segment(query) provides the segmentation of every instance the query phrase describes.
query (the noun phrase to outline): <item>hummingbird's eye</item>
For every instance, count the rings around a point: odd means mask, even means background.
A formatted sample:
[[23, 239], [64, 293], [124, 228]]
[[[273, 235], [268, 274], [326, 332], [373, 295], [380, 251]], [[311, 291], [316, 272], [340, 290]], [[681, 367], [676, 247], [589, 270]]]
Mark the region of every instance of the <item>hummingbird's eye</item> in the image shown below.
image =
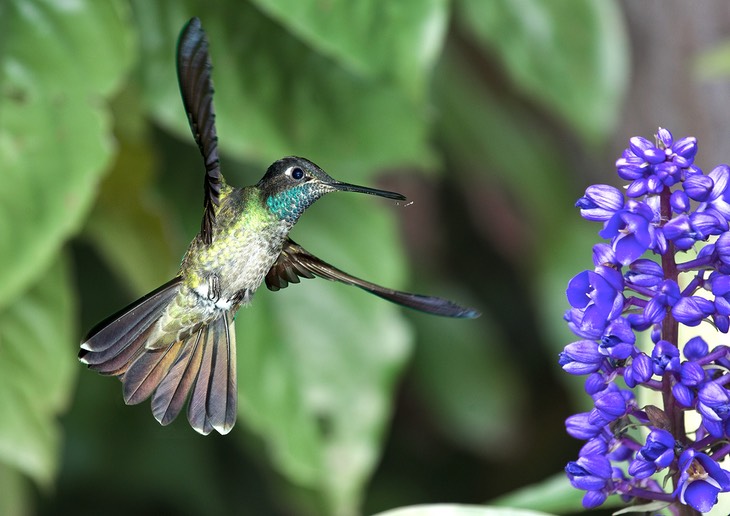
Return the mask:
[[292, 167], [290, 174], [293, 179], [298, 180], [302, 179], [304, 177], [304, 173], [302, 169], [298, 167], [294, 167], [293, 169]]

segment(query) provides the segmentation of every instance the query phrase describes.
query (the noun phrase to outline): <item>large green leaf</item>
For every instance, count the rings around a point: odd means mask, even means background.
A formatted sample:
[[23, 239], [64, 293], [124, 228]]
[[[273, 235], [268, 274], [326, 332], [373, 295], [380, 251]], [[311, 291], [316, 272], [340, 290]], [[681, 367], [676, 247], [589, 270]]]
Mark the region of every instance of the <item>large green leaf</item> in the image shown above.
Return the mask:
[[345, 67], [365, 77], [395, 80], [412, 98], [419, 99], [424, 95], [429, 72], [441, 49], [448, 18], [448, 0], [401, 0], [397, 1], [351, 0], [328, 2], [312, 2], [297, 0], [252, 0], [256, 5], [286, 26], [289, 30], [323, 54], [333, 57]]
[[375, 516], [549, 516], [548, 513], [522, 509], [514, 509], [502, 507], [493, 507], [469, 505], [449, 504], [434, 504], [432, 505], [419, 505], [389, 510], [378, 514]]
[[[389, 418], [394, 381], [408, 354], [411, 337], [396, 307], [356, 289], [320, 280], [306, 280], [277, 293], [259, 292], [252, 307], [239, 312], [237, 321], [240, 404], [240, 413], [268, 444], [276, 464], [296, 483], [312, 488], [321, 494], [329, 512], [336, 514], [353, 513], [359, 502], [363, 487], [378, 459], [384, 424]], [[307, 214], [296, 239], [313, 253], [351, 272], [390, 285], [398, 284], [403, 271], [391, 222], [372, 200], [343, 196], [320, 201]]]
[[[564, 473], [559, 473], [540, 482], [522, 487], [489, 502], [492, 505], [508, 508], [520, 507], [527, 509], [550, 511], [561, 514], [583, 512], [581, 501], [585, 492], [572, 487]], [[618, 496], [612, 496], [601, 506], [605, 508], [618, 507], [623, 504]]]
[[481, 0], [460, 0], [457, 6], [458, 18], [478, 40], [496, 51], [517, 87], [533, 97], [566, 121], [587, 140], [594, 143], [609, 133], [616, 123], [628, 76], [628, 48], [625, 30], [617, 4], [612, 0], [576, 0], [569, 2], [557, 2], [550, 0], [495, 0], [486, 2]]
[[[135, 292], [141, 293], [149, 291], [170, 278], [176, 273], [180, 259], [182, 240], [173, 229], [172, 217], [162, 196], [154, 190], [155, 162], [152, 141], [144, 121], [137, 93], [130, 88], [115, 103], [115, 124], [119, 142], [119, 151], [111, 172], [103, 180], [97, 201], [87, 222], [86, 230], [94, 243], [107, 261], [122, 277], [129, 281]], [[190, 173], [201, 170], [193, 166]]]
[[12, 0], [5, 2], [0, 24], [0, 176], [3, 186], [0, 190], [0, 307], [21, 292], [48, 266], [67, 237], [77, 230], [94, 196], [96, 183], [114, 151], [109, 136], [109, 121], [105, 101], [125, 75], [131, 60], [131, 42], [125, 21], [126, 11], [120, 2], [100, 2], [85, 0], [70, 2]]
[[70, 282], [65, 263], [57, 260], [31, 289], [16, 298], [0, 312], [0, 461], [27, 474], [43, 485], [49, 486], [57, 467], [60, 436], [56, 416], [66, 406], [73, 379], [78, 368], [75, 357], [76, 341], [72, 325], [75, 309]]
[[189, 139], [189, 131], [180, 100], [175, 73], [174, 48], [179, 31], [190, 16], [199, 15], [208, 35], [214, 68], [213, 74], [218, 131], [222, 149], [250, 161], [267, 164], [284, 155], [304, 155], [330, 170], [347, 170], [352, 180], [378, 167], [429, 163], [432, 157], [427, 144], [427, 117], [423, 106], [412, 102], [395, 86], [354, 74], [310, 47], [248, 3], [230, 2], [204, 3], [191, 0], [185, 3], [168, 1], [158, 3], [134, 1], [142, 39], [142, 59], [145, 93], [149, 108], [160, 122]]

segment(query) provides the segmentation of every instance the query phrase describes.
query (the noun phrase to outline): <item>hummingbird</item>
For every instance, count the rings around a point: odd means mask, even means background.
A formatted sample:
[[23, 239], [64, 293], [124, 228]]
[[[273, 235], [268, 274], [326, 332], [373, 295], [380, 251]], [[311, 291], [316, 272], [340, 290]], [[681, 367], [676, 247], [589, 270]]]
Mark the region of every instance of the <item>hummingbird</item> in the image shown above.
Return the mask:
[[192, 18], [182, 29], [177, 46], [177, 74], [183, 103], [191, 130], [204, 161], [204, 209], [200, 231], [191, 242], [183, 258], [178, 274], [171, 280], [90, 329], [80, 345], [79, 359], [91, 369], [121, 379], [125, 404], [138, 404], [150, 398], [153, 415], [160, 424], [167, 425], [177, 417], [187, 402], [187, 418], [193, 429], [205, 436], [214, 430], [221, 434], [227, 434], [235, 424], [237, 412], [236, 347], [234, 317], [240, 307], [248, 305], [263, 282], [273, 292], [304, 279], [318, 277], [354, 286], [397, 304], [427, 313], [456, 318], [475, 318], [478, 312], [441, 298], [397, 291], [354, 277], [316, 257], [289, 238], [289, 232], [307, 208], [325, 194], [338, 191], [363, 193], [401, 201], [406, 199], [402, 194], [337, 181], [308, 159], [290, 156], [275, 161], [256, 185], [239, 188], [228, 185], [221, 173], [213, 103], [212, 68], [207, 39], [199, 18]]

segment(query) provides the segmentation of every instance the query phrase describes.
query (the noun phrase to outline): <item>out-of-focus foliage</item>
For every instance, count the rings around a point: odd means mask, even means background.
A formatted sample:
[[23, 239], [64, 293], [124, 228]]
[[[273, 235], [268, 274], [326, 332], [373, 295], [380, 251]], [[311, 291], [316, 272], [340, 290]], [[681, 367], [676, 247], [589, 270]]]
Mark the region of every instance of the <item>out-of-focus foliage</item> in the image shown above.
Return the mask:
[[[221, 514], [355, 514], [420, 503], [451, 501], [477, 503], [530, 484], [509, 506], [564, 512], [579, 507], [573, 493], [540, 505], [541, 481], [561, 468], [567, 457], [563, 424], [564, 385], [551, 379], [555, 349], [566, 342], [559, 323], [565, 281], [590, 255], [575, 256], [554, 237], [569, 228], [577, 248], [585, 236], [570, 225], [572, 193], [563, 189], [575, 165], [564, 140], [594, 148], [613, 130], [629, 69], [623, 25], [614, 1], [575, 0], [568, 10], [549, 0], [482, 2], [467, 0], [224, 0], [8, 1], [0, 6], [0, 240], [0, 513], [44, 512]], [[180, 28], [191, 16], [199, 16], [210, 40], [223, 171], [231, 185], [256, 183], [269, 163], [284, 155], [306, 155], [338, 179], [372, 185], [381, 182], [408, 195], [415, 204], [406, 206], [343, 194], [329, 196], [308, 210], [292, 237], [316, 255], [348, 271], [386, 285], [451, 297], [485, 312], [481, 319], [462, 322], [409, 313], [363, 292], [321, 280], [307, 280], [275, 294], [263, 291], [238, 316], [239, 424], [229, 437], [199, 437], [181, 420], [163, 429], [152, 419], [148, 405], [125, 407], [117, 381], [87, 372], [73, 362], [81, 336], [92, 324], [168, 280], [198, 227], [202, 209], [202, 167], [179, 98], [173, 53]], [[493, 507], [439, 506], [403, 509], [392, 514], [508, 514]], [[537, 327], [547, 313], [559, 321], [546, 332]]]

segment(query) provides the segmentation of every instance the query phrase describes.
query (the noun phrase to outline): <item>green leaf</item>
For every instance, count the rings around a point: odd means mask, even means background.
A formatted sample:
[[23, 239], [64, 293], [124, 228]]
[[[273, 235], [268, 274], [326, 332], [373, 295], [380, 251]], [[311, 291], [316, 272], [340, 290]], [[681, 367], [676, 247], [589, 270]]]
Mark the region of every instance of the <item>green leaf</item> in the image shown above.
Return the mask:
[[624, 508], [614, 512], [613, 515], [616, 516], [623, 514], [641, 513], [644, 514], [650, 513], [651, 514], [656, 514], [657, 512], [667, 508], [671, 505], [670, 502], [662, 501], [654, 501], [645, 504], [635, 505]]
[[[492, 180], [504, 185], [513, 192], [514, 202], [520, 203], [515, 210], [526, 213], [531, 224], [545, 225], [555, 222], [553, 217], [545, 217], [544, 213], [553, 213], [556, 204], [571, 205], [562, 186], [563, 172], [567, 165], [552, 141], [552, 137], [536, 119], [535, 115], [513, 99], [502, 97], [482, 84], [470, 64], [456, 49], [449, 47], [437, 70], [434, 87], [436, 103], [440, 113], [437, 133], [447, 150], [449, 157], [460, 165], [453, 172], [462, 175], [461, 180], [471, 182], [481, 174], [489, 173]], [[535, 232], [540, 233], [546, 229], [541, 227]]]
[[421, 99], [424, 95], [428, 76], [442, 46], [448, 17], [448, 0], [401, 0], [397, 2], [365, 0], [330, 2], [312, 2], [296, 0], [253, 0], [257, 6], [319, 52], [334, 59], [344, 67], [363, 77], [394, 81], [414, 99]]
[[0, 514], [11, 516], [20, 516], [31, 515], [30, 490], [28, 487], [27, 482], [18, 471], [0, 463], [0, 491], [3, 495], [0, 499]]
[[[505, 507], [518, 507], [529, 509], [549, 511], [557, 513], [580, 512], [584, 510], [581, 503], [584, 492], [573, 487], [568, 480], [564, 473], [559, 473], [541, 482], [523, 487], [491, 501], [490, 504]], [[611, 496], [601, 507], [608, 508], [622, 506], [623, 504], [618, 496]]]
[[629, 64], [627, 36], [618, 5], [613, 0], [578, 0], [570, 2], [557, 2], [549, 0], [497, 0], [486, 2], [479, 0], [460, 0], [457, 9], [458, 19], [476, 39], [489, 48], [501, 60], [515, 85], [559, 116], [590, 143], [595, 143], [607, 135], [616, 123], [627, 82]]
[[29, 475], [41, 485], [48, 487], [57, 469], [60, 435], [56, 417], [65, 408], [78, 365], [75, 358], [76, 342], [71, 322], [75, 314], [75, 304], [65, 262], [58, 259], [34, 287], [18, 297], [0, 312], [0, 461]]
[[19, 294], [49, 265], [66, 239], [77, 230], [94, 197], [96, 183], [108, 164], [113, 152], [109, 134], [109, 118], [104, 101], [116, 88], [130, 66], [132, 45], [125, 21], [126, 12], [120, 2], [99, 2], [88, 0], [61, 3], [52, 1], [11, 0], [5, 3], [0, 26], [0, 158], [3, 187], [0, 191], [0, 307]]
[[427, 142], [427, 118], [424, 106], [410, 101], [396, 88], [381, 81], [358, 76], [308, 46], [248, 3], [205, 3], [192, 1], [151, 3], [134, 1], [142, 42], [143, 79], [147, 104], [157, 120], [187, 140], [190, 136], [179, 95], [174, 63], [175, 42], [182, 25], [194, 14], [200, 14], [209, 39], [214, 69], [216, 120], [222, 149], [246, 160], [266, 165], [285, 155], [306, 155], [334, 174], [339, 170], [348, 170], [349, 178], [354, 180], [379, 167], [405, 165], [425, 165], [434, 161]]
[[[319, 492], [330, 514], [354, 513], [359, 503], [364, 485], [378, 460], [384, 426], [389, 417], [394, 383], [410, 351], [410, 333], [396, 307], [356, 289], [322, 280], [306, 280], [277, 293], [259, 292], [252, 307], [240, 311], [237, 319], [240, 413], [246, 421], [267, 443], [276, 464], [293, 482]], [[294, 238], [312, 253], [348, 271], [396, 287], [403, 272], [392, 223], [371, 200], [342, 195], [320, 200], [296, 228]]]
[[135, 292], [146, 292], [175, 275], [180, 258], [179, 251], [182, 247], [182, 240], [172, 228], [171, 217], [162, 199], [153, 189], [155, 165], [154, 157], [149, 136], [135, 101], [137, 96], [133, 93], [123, 95], [115, 110], [119, 143], [119, 151], [111, 173], [104, 178], [96, 204], [87, 222], [86, 230], [94, 243], [107, 261], [122, 277], [128, 280]]
[[468, 505], [448, 504], [435, 504], [433, 505], [420, 505], [395, 509], [379, 513], [374, 516], [549, 516], [549, 513], [520, 509], [513, 509], [502, 507], [492, 507]]

